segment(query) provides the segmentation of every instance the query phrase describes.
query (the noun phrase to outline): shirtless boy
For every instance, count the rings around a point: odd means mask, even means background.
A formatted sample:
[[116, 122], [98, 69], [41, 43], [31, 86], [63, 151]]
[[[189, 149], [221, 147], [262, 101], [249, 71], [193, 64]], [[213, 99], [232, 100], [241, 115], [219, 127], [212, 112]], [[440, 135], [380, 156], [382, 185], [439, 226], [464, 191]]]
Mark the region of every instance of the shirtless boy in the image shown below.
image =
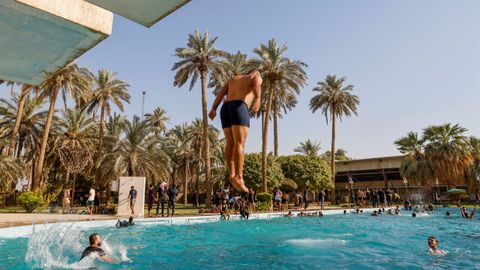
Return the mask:
[[216, 115], [216, 109], [225, 97], [220, 113], [221, 121], [226, 140], [225, 154], [227, 160], [227, 164], [232, 184], [236, 190], [241, 191], [248, 192], [248, 188], [246, 187], [243, 179], [244, 147], [249, 130], [250, 124], [249, 109], [252, 105], [252, 112], [258, 112], [260, 108], [261, 89], [262, 79], [259, 72], [255, 70], [245, 75], [236, 75], [231, 78], [218, 94], [209, 113], [210, 120], [213, 120]]

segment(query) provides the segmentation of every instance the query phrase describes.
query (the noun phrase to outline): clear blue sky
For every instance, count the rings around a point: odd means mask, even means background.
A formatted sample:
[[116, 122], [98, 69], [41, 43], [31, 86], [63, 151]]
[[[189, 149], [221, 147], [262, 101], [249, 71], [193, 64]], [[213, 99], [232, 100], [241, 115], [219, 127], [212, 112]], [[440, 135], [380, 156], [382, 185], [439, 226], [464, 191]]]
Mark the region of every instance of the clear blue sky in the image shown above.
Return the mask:
[[[187, 34], [197, 29], [218, 37], [217, 47], [232, 52], [239, 50], [250, 55], [253, 48], [273, 37], [280, 43], [288, 43], [287, 57], [307, 62], [308, 84], [301, 93], [297, 107], [280, 122], [280, 154], [289, 154], [302, 141], [309, 139], [321, 141], [322, 151], [328, 150], [330, 143], [330, 128], [320, 114], [312, 114], [307, 106], [313, 94], [311, 89], [328, 74], [346, 76], [361, 100], [358, 116], [339, 123], [337, 131], [337, 145], [347, 150], [350, 157], [359, 158], [398, 154], [392, 142], [410, 130], [419, 130], [429, 124], [458, 123], [469, 129], [469, 134], [480, 136], [480, 105], [480, 1], [476, 0], [409, 0], [395, 1], [373, 0], [301, 0], [228, 1], [222, 0], [194, 0], [149, 29], [120, 17], [116, 16], [112, 36], [82, 56], [78, 62], [94, 71], [102, 67], [117, 72], [120, 78], [129, 82], [132, 101], [125, 112], [130, 116], [141, 112], [141, 91], [147, 91], [145, 111], [149, 112], [158, 106], [165, 108], [172, 120], [170, 126], [183, 122], [188, 122], [201, 115], [200, 84], [190, 93], [186, 87], [181, 89], [173, 87], [173, 73], [170, 69], [175, 61], [174, 48], [186, 46]], [[261, 151], [260, 120], [253, 120], [251, 132], [247, 142], [247, 151]], [[208, 101], [210, 106], [214, 96], [209, 92]], [[214, 125], [220, 129], [220, 121], [216, 118]], [[268, 148], [273, 149], [273, 135]], [[8, 91], [1, 91], [0, 96], [8, 95]]]

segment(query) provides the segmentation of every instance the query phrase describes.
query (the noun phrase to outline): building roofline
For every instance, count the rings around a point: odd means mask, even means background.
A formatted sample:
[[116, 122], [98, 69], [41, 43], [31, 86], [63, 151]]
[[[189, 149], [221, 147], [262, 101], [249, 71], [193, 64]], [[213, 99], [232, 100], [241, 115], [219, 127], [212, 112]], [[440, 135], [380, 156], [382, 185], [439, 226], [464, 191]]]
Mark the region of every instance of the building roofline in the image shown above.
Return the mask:
[[336, 164], [339, 163], [347, 163], [345, 164], [352, 163], [366, 161], [379, 161], [403, 158], [405, 156], [403, 155], [397, 155], [395, 156], [390, 156], [376, 157], [359, 159], [343, 160], [339, 160], [335, 162]]

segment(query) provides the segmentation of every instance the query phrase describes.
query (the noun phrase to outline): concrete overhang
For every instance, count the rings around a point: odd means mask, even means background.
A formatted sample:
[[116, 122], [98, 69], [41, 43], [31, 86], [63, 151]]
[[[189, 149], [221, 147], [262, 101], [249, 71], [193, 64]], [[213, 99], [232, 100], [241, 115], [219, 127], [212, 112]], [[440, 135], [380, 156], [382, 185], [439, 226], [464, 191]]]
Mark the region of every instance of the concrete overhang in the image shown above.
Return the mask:
[[147, 27], [150, 27], [160, 20], [167, 16], [189, 2], [191, 0], [84, 0], [99, 6]]
[[112, 30], [113, 13], [81, 0], [0, 0], [0, 80], [14, 81], [34, 85], [38, 85], [56, 71], [72, 61], [110, 35]]

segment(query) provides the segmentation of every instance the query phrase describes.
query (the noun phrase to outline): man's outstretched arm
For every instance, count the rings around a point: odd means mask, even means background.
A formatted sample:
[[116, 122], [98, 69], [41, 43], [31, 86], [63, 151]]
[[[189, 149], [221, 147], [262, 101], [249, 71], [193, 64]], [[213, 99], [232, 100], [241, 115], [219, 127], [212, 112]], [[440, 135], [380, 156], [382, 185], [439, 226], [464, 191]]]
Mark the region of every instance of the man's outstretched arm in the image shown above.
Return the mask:
[[253, 106], [252, 111], [256, 113], [257, 112], [259, 111], [261, 103], [261, 88], [263, 80], [262, 79], [260, 75], [258, 75], [253, 78], [252, 87], [252, 89], [254, 97], [253, 102]]
[[226, 83], [220, 92], [219, 92], [214, 101], [211, 109], [209, 113], [209, 117], [212, 121], [214, 119], [216, 115], [216, 111], [219, 105], [223, 98], [228, 92], [228, 83]]

